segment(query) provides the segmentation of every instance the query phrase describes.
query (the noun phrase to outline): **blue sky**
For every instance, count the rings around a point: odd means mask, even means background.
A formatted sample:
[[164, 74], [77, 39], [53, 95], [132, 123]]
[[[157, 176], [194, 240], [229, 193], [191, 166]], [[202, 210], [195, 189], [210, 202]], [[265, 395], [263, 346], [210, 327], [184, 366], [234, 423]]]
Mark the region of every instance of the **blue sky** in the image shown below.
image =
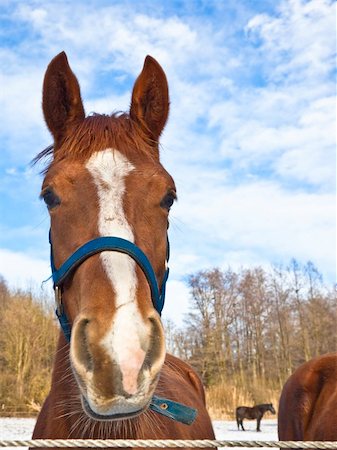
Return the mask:
[[334, 282], [336, 265], [335, 196], [335, 4], [329, 0], [241, 1], [71, 1], [4, 1], [0, 3], [1, 106], [0, 111], [0, 271], [12, 286], [37, 285], [49, 275], [48, 214], [38, 198], [41, 182], [40, 167], [30, 167], [29, 162], [42, 149], [52, 142], [41, 113], [41, 88], [45, 70], [50, 60], [62, 50], [66, 51], [72, 68], [80, 82], [86, 112], [108, 113], [128, 109], [132, 87], [147, 54], [154, 56], [166, 71], [170, 87], [171, 109], [169, 121], [162, 138], [162, 162], [176, 180], [179, 200], [172, 210], [170, 232], [171, 248], [171, 277], [168, 285], [167, 316], [172, 318], [177, 310], [186, 311], [188, 292], [185, 282], [186, 275], [202, 269], [218, 266], [222, 268], [287, 263], [293, 257], [304, 263], [310, 259], [323, 274], [326, 284]]

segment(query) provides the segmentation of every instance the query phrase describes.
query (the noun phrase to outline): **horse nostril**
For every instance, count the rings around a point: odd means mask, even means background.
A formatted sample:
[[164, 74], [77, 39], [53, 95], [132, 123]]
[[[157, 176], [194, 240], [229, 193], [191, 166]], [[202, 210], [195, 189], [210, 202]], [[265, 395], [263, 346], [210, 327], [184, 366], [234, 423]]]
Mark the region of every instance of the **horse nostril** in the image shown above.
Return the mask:
[[148, 317], [151, 324], [151, 329], [150, 342], [149, 349], [146, 355], [143, 365], [144, 368], [153, 368], [157, 369], [156, 365], [161, 365], [163, 362], [165, 354], [165, 343], [163, 329], [160, 320], [156, 317]]
[[73, 340], [72, 342], [74, 354], [77, 360], [80, 364], [84, 366], [87, 371], [93, 371], [93, 363], [91, 354], [89, 349], [89, 345], [87, 333], [87, 328], [90, 321], [87, 319], [82, 319], [76, 324], [73, 335]]

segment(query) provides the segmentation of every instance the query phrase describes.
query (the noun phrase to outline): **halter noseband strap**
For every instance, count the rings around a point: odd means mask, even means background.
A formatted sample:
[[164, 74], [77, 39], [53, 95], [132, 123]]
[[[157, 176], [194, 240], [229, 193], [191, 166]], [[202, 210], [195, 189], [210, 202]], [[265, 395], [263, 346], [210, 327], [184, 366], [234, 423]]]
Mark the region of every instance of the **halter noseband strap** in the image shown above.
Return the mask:
[[[81, 264], [88, 258], [93, 255], [105, 251], [115, 251], [129, 255], [141, 268], [150, 286], [152, 302], [155, 309], [161, 314], [164, 305], [166, 282], [170, 271], [167, 266], [162, 283], [161, 292], [159, 292], [157, 281], [154, 271], [150, 262], [142, 250], [130, 241], [117, 237], [106, 236], [108, 237], [100, 237], [89, 241], [79, 248], [63, 263], [59, 269], [56, 269], [53, 261], [52, 246], [51, 249], [51, 260], [52, 276], [54, 284], [54, 288], [60, 288], [65, 279]], [[167, 244], [167, 260], [169, 256], [169, 244]]]

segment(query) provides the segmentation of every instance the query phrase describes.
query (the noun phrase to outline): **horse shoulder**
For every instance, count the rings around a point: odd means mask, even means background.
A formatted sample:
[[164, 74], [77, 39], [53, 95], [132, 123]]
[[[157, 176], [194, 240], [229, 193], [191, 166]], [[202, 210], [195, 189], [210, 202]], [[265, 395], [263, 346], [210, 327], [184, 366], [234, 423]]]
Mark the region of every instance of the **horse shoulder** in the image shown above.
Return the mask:
[[194, 390], [198, 397], [202, 402], [205, 406], [206, 403], [204, 386], [200, 377], [196, 372], [189, 364], [182, 360], [168, 353], [166, 357], [166, 362], [169, 368], [174, 369], [175, 376], [182, 377], [185, 381], [188, 386]]
[[336, 386], [337, 370], [337, 354], [327, 354], [313, 359], [300, 366], [289, 378], [285, 384], [282, 391], [279, 404], [278, 423], [279, 440], [299, 440], [318, 439], [318, 434], [323, 438], [332, 440], [337, 438], [337, 415], [335, 407], [329, 409], [331, 398], [337, 398]]
[[279, 402], [278, 423], [278, 435], [280, 440], [303, 440], [303, 429], [302, 416], [306, 414], [306, 391], [301, 385], [298, 372], [294, 372], [284, 385], [281, 394]]
[[306, 437], [307, 439], [324, 440], [337, 440], [337, 410], [336, 406], [337, 402], [337, 352], [336, 354], [324, 355], [318, 362], [316, 369], [317, 371], [317, 390], [318, 392], [314, 407], [313, 416], [309, 424]]
[[[205, 402], [205, 391], [201, 380], [193, 368], [188, 364], [180, 359], [173, 356], [174, 355], [167, 354], [160, 381], [159, 380], [157, 391], [158, 395], [169, 398], [197, 410], [197, 414], [195, 422], [190, 426], [177, 424], [181, 429], [181, 433], [194, 439], [213, 439], [215, 438], [211, 420], [208, 413]], [[174, 426], [173, 423], [169, 425]]]

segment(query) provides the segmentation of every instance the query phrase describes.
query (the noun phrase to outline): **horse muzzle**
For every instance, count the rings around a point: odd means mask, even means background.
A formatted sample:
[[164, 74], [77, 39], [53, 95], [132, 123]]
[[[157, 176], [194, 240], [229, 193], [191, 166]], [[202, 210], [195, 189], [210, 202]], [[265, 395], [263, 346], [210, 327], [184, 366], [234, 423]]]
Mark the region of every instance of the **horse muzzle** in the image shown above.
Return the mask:
[[132, 417], [141, 413], [148, 407], [155, 389], [165, 356], [165, 344], [163, 331], [159, 316], [155, 314], [135, 330], [130, 325], [130, 331], [125, 324], [128, 333], [123, 335], [123, 330], [116, 330], [112, 327], [108, 334], [98, 340], [96, 330], [99, 326], [96, 320], [91, 321], [83, 316], [78, 318], [73, 325], [70, 349], [70, 357], [72, 366], [82, 397], [82, 405], [85, 412], [90, 416], [99, 420], [109, 420]]

